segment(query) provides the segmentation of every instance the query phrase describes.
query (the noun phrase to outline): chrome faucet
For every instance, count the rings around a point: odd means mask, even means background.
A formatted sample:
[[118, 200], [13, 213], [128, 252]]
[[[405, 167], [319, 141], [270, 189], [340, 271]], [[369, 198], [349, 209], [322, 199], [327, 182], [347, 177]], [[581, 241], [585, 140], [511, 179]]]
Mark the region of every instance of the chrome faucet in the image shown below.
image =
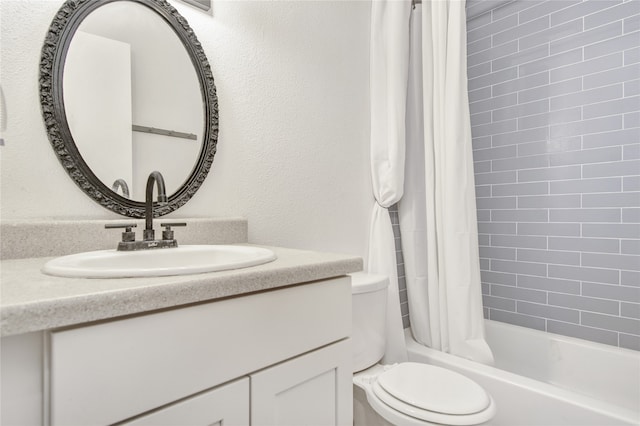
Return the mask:
[[164, 178], [161, 173], [157, 171], [153, 171], [148, 177], [146, 186], [145, 207], [145, 229], [143, 233], [143, 241], [151, 241], [155, 239], [155, 232], [153, 228], [153, 191], [154, 183], [156, 184], [158, 193], [157, 200], [158, 204], [162, 205], [166, 204], [168, 200], [166, 194]]
[[125, 232], [122, 233], [122, 240], [118, 245], [117, 251], [130, 251], [157, 248], [163, 248], [178, 247], [177, 241], [174, 237], [172, 226], [186, 226], [185, 222], [171, 223], [161, 223], [161, 227], [165, 227], [162, 240], [155, 240], [155, 232], [153, 228], [153, 189], [155, 184], [158, 193], [157, 200], [159, 205], [167, 204], [168, 200], [166, 193], [164, 178], [160, 172], [154, 171], [149, 176], [147, 181], [145, 199], [145, 227], [142, 241], [135, 241], [135, 234], [131, 229], [137, 225], [135, 223], [123, 224], [107, 224], [104, 228], [125, 228]]

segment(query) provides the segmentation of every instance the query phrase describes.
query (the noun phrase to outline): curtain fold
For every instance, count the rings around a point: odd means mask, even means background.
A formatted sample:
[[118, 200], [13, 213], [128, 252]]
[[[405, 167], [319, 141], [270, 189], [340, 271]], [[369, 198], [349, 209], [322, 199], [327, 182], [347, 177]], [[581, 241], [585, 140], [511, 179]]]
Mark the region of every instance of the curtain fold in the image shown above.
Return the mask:
[[466, 64], [466, 24], [464, 0], [431, 0], [423, 2], [421, 16], [418, 7], [412, 19], [412, 58], [409, 85], [407, 124], [408, 133], [406, 162], [405, 195], [399, 205], [400, 219], [412, 331], [416, 340], [428, 346], [483, 363], [493, 363], [493, 356], [484, 339], [484, 328], [478, 248], [477, 222], [469, 108], [468, 103]]
[[411, 0], [378, 0], [372, 2], [370, 60], [371, 130], [370, 157], [373, 192], [376, 200], [371, 218], [367, 270], [372, 273], [376, 273], [388, 276], [390, 280], [387, 299], [386, 350], [383, 363], [403, 362], [407, 359], [400, 308], [394, 236], [388, 208], [399, 201], [403, 194], [405, 151], [405, 123], [407, 83], [409, 54], [409, 19], [411, 12]]

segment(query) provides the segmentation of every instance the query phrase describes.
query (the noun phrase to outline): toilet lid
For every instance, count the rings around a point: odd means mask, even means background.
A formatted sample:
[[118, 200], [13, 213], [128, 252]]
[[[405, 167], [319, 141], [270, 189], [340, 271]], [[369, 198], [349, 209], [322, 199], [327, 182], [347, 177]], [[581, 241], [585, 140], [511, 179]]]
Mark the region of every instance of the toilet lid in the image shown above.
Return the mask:
[[456, 372], [432, 365], [408, 362], [399, 364], [378, 376], [377, 382], [387, 394], [399, 401], [422, 410], [449, 415], [468, 415], [480, 412], [488, 408], [491, 403], [491, 399], [484, 389], [472, 380]]
[[422, 421], [432, 424], [456, 426], [468, 426], [484, 424], [493, 418], [496, 412], [496, 406], [494, 401], [490, 398], [489, 406], [484, 410], [477, 413], [465, 415], [446, 414], [425, 410], [403, 402], [390, 395], [382, 388], [377, 381], [371, 387], [373, 391], [373, 395], [367, 394], [367, 398], [377, 412], [393, 424], [423, 425]]

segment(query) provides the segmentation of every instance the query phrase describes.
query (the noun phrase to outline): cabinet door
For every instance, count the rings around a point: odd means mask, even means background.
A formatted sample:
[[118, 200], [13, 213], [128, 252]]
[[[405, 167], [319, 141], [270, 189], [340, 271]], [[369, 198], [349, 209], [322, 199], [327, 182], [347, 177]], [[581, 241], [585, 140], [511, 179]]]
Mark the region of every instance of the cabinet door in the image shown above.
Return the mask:
[[176, 403], [164, 408], [121, 424], [128, 426], [172, 426], [176, 425], [187, 426], [245, 426], [249, 424], [249, 378], [243, 378]]
[[352, 425], [352, 382], [351, 359], [351, 340], [347, 339], [309, 353], [305, 354], [251, 375], [251, 424], [256, 426], [273, 425], [289, 425], [293, 426], [316, 425]]

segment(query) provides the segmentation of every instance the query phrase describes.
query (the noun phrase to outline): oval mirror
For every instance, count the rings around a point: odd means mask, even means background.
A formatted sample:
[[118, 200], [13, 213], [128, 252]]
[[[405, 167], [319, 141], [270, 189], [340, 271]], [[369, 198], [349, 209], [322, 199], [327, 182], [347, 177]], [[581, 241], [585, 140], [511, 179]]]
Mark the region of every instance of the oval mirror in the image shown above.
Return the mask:
[[110, 210], [131, 217], [144, 217], [144, 196], [147, 176], [156, 169], [164, 176], [169, 202], [154, 209], [155, 215], [160, 216], [177, 209], [189, 200], [201, 185], [210, 169], [216, 149], [218, 128], [218, 115], [216, 91], [209, 64], [200, 44], [185, 19], [166, 0], [67, 0], [54, 19], [47, 35], [42, 52], [40, 86], [43, 116], [50, 141], [61, 163], [75, 182], [94, 200]]

